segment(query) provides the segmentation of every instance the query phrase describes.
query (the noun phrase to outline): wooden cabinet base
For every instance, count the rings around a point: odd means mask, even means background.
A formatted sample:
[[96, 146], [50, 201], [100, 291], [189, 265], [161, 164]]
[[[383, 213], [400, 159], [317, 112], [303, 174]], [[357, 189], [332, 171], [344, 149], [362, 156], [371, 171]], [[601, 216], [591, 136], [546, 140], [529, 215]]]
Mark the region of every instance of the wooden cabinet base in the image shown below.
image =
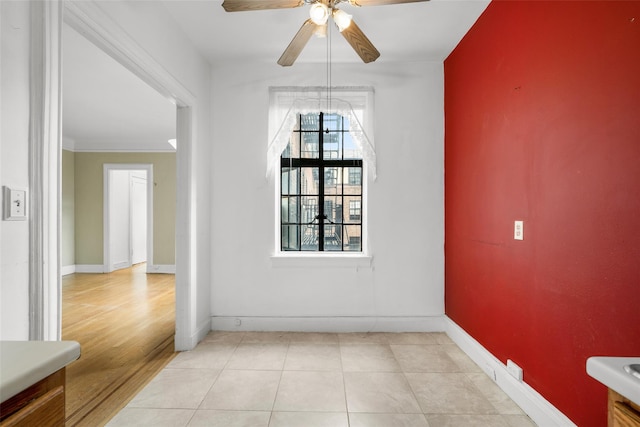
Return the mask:
[[625, 397], [610, 389], [609, 391], [608, 408], [609, 412], [608, 427], [640, 427], [640, 406], [635, 404]]
[[0, 406], [0, 427], [42, 426], [43, 427], [64, 426], [65, 422], [65, 367], [4, 402]]

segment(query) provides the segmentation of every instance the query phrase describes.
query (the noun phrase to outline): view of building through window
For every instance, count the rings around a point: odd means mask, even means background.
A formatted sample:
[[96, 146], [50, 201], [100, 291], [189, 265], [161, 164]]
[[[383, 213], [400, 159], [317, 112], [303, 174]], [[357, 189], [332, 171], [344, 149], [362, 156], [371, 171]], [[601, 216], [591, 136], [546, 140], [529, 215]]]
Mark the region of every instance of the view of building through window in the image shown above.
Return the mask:
[[299, 115], [288, 145], [281, 155], [281, 251], [362, 251], [362, 196], [362, 157], [349, 132], [348, 119], [336, 114], [311, 113]]

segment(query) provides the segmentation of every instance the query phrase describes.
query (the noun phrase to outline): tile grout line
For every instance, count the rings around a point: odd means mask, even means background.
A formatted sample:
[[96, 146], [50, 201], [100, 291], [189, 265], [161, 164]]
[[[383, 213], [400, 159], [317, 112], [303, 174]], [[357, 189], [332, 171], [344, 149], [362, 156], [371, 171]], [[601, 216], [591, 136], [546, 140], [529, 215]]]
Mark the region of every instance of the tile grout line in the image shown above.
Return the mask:
[[[232, 357], [235, 353], [242, 339], [238, 343], [234, 343], [234, 348], [222, 367], [218, 372], [209, 388], [206, 393], [204, 393], [203, 397], [186, 425], [187, 427], [191, 422], [196, 414], [201, 408], [207, 396], [211, 391], [216, 384]], [[225, 343], [221, 343], [211, 342], [213, 346]]]
[[278, 385], [275, 392], [271, 408], [269, 419], [267, 426], [271, 426], [271, 422], [272, 422], [275, 405], [282, 380], [284, 369], [289, 352], [291, 344], [290, 338], [287, 342], [287, 348], [280, 372], [280, 377], [278, 381]]
[[351, 427], [351, 420], [349, 408], [347, 395], [347, 391], [345, 375], [344, 366], [342, 358], [342, 349], [343, 345], [340, 340], [338, 336], [338, 346], [340, 357], [340, 367], [342, 376], [344, 393], [345, 407], [346, 414], [347, 420], [347, 427]]

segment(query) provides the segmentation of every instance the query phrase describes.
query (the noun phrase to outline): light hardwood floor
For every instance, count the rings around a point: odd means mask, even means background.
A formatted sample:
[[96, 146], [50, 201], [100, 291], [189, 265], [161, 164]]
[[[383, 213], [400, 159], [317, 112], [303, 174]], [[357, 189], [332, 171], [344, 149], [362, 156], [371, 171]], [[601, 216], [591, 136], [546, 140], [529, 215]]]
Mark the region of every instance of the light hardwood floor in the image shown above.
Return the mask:
[[99, 426], [105, 424], [174, 357], [175, 305], [175, 283], [173, 274], [145, 274], [146, 264], [140, 264], [133, 267], [107, 274], [73, 274], [62, 277], [62, 339], [79, 341], [81, 348], [81, 358], [67, 367], [66, 426]]

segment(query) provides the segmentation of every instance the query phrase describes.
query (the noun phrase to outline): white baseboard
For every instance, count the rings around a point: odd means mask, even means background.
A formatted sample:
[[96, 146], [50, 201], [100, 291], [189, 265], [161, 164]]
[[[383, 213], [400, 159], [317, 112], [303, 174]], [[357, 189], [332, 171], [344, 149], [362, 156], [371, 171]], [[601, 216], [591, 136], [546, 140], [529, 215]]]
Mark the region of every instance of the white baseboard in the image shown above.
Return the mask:
[[148, 264], [147, 267], [147, 273], [173, 274], [175, 274], [176, 269], [174, 265], [152, 265]]
[[511, 399], [522, 408], [525, 413], [538, 425], [548, 427], [556, 426], [561, 427], [576, 427], [574, 423], [536, 391], [526, 383], [519, 381], [508, 373], [505, 365], [486, 349], [470, 335], [448, 317], [444, 315], [445, 332], [480, 368], [484, 370]]
[[104, 273], [105, 271], [104, 266], [103, 264], [95, 265], [84, 265], [80, 264], [82, 265], [75, 265], [75, 272], [78, 273]]
[[205, 338], [207, 334], [211, 331], [211, 325], [209, 320], [207, 319], [206, 319], [198, 325], [195, 336], [195, 342], [194, 346]]
[[113, 271], [121, 269], [131, 268], [131, 264], [127, 261], [120, 261], [122, 262], [114, 263], [113, 266]]
[[[61, 275], [66, 275], [74, 273], [105, 273], [104, 265], [81, 265], [62, 266], [61, 271]], [[147, 265], [147, 273], [175, 274], [175, 265]], [[128, 265], [122, 266], [116, 264], [116, 270], [121, 268], [125, 268], [129, 267]]]
[[237, 316], [211, 316], [211, 330], [236, 331], [274, 331], [329, 332], [440, 332], [445, 330], [442, 316], [392, 317], [259, 317]]
[[75, 273], [76, 271], [76, 266], [74, 265], [70, 265], [66, 266], [61, 266], [61, 275], [64, 276]]
[[208, 319], [200, 323], [197, 328], [194, 334], [190, 336], [186, 337], [180, 337], [176, 334], [174, 338], [175, 351], [188, 351], [194, 349], [198, 343], [204, 339], [211, 329], [211, 323]]

